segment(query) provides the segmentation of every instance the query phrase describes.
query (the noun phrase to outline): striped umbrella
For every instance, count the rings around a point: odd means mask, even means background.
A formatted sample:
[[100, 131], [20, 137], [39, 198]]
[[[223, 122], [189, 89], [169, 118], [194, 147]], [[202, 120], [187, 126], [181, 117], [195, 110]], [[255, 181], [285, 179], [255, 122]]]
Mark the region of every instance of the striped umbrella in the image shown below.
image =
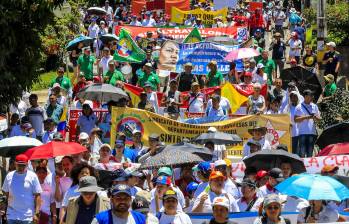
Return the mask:
[[252, 48], [241, 48], [237, 49], [232, 50], [234, 51], [229, 52], [225, 58], [226, 61], [231, 61], [229, 62], [240, 59], [249, 58], [255, 57], [260, 55], [260, 53], [256, 50]]

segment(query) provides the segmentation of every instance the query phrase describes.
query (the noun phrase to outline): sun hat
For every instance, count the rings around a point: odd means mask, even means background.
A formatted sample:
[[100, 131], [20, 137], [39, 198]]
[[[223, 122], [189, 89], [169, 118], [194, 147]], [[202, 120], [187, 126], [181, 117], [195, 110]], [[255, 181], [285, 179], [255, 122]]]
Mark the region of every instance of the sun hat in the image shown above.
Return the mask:
[[79, 181], [79, 186], [76, 192], [96, 192], [104, 189], [98, 187], [96, 178], [93, 176], [83, 176], [85, 177], [81, 177]]

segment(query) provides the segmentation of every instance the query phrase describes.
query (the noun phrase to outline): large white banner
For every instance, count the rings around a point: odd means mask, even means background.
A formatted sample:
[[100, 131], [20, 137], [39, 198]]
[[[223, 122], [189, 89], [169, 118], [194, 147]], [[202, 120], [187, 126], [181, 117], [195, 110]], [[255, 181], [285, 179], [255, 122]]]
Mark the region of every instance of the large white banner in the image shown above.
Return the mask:
[[[335, 165], [339, 167], [338, 174], [339, 175], [349, 176], [349, 155], [332, 155], [330, 156], [314, 157], [308, 158], [304, 158], [303, 161], [306, 168], [307, 172], [311, 174], [320, 173], [322, 168], [326, 165]], [[244, 172], [246, 168], [244, 163], [243, 162], [240, 162], [236, 163], [232, 163], [232, 175], [235, 177], [241, 178], [244, 176]]]

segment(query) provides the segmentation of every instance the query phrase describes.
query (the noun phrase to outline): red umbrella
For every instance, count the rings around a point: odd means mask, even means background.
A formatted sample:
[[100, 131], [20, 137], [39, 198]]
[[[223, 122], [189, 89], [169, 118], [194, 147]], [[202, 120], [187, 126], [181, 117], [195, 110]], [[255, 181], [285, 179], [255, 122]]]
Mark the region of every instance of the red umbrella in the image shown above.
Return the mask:
[[318, 156], [335, 155], [349, 154], [349, 142], [347, 142], [343, 143], [331, 144], [322, 149], [319, 153]]
[[57, 156], [71, 155], [80, 153], [86, 151], [87, 151], [87, 149], [79, 144], [74, 142], [61, 142], [53, 141], [46, 144], [32, 148], [24, 153], [28, 156], [29, 160], [53, 158]]

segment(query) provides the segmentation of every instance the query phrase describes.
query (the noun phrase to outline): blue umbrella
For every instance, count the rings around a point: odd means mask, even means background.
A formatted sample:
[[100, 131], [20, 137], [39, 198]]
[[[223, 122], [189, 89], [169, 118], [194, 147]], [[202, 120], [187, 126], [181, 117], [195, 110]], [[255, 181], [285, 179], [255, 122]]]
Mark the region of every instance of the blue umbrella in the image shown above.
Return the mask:
[[300, 174], [289, 178], [279, 184], [275, 187], [278, 191], [285, 195], [294, 196], [308, 200], [328, 200], [341, 201], [345, 199], [349, 198], [349, 189], [344, 185], [338, 181], [331, 177], [327, 176], [323, 176], [316, 174]]
[[82, 35], [79, 36], [71, 41], [70, 41], [66, 47], [67, 50], [70, 51], [76, 49], [79, 43], [83, 43], [85, 45], [83, 46], [88, 46], [93, 43], [93, 39], [89, 37]]

